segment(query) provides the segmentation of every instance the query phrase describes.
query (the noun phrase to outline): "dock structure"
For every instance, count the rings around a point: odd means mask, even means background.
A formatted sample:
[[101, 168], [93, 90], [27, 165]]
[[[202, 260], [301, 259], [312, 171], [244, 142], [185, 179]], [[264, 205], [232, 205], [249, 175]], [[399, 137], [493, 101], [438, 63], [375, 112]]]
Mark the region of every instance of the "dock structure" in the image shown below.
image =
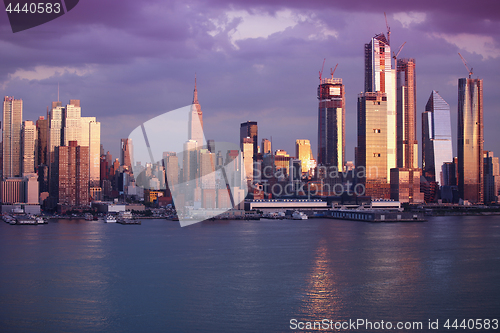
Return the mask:
[[422, 213], [408, 212], [395, 211], [373, 210], [332, 210], [327, 212], [327, 217], [334, 219], [351, 220], [357, 221], [372, 222], [422, 222], [426, 221]]

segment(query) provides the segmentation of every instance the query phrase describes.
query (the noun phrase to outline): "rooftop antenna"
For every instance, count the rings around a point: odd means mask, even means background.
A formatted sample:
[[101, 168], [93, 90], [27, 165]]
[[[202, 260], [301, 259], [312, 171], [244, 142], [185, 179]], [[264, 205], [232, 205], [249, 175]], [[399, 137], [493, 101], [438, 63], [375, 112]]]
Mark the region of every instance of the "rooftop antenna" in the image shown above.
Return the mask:
[[390, 47], [390, 34], [391, 34], [389, 25], [388, 24], [386, 13], [384, 11], [385, 23], [386, 21], [387, 35], [388, 44]]
[[326, 58], [324, 58], [324, 59], [321, 71], [319, 73], [319, 79], [321, 85], [322, 75], [323, 71], [325, 62], [326, 60]]
[[469, 67], [466, 61], [460, 53], [460, 52], [458, 53], [466, 68], [469, 74], [469, 78], [470, 80], [473, 73], [473, 68], [468, 69], [470, 68]]
[[331, 72], [331, 78], [333, 79], [334, 78], [334, 74], [337, 68], [338, 64], [338, 62], [333, 70], [331, 68], [330, 74]]
[[59, 95], [59, 81], [58, 83], [58, 97], [57, 101], [60, 102]]

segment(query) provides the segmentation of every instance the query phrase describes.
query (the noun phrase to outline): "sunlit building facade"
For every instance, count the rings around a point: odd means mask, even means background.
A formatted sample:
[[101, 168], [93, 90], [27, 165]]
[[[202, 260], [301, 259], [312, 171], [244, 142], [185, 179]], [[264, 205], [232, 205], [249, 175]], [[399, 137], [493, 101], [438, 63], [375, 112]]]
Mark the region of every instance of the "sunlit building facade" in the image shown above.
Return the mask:
[[240, 148], [243, 152], [243, 144], [246, 139], [247, 138], [251, 138], [252, 142], [252, 148], [254, 159], [258, 153], [258, 127], [257, 122], [253, 121], [248, 121], [244, 123], [241, 123], [240, 128]]
[[19, 100], [7, 96], [4, 98], [3, 109], [2, 134], [2, 174], [4, 178], [21, 176], [22, 171], [21, 168], [21, 135], [22, 125], [23, 101], [19, 99]]
[[22, 143], [21, 147], [22, 165], [22, 174], [36, 173], [35, 164], [35, 152], [36, 146], [37, 132], [36, 125], [31, 121], [24, 121], [22, 129]]
[[[343, 166], [345, 161], [345, 89], [341, 78], [323, 78], [319, 87], [318, 85], [317, 97], [319, 101], [318, 114], [318, 154], [317, 161], [318, 165], [336, 166], [339, 171], [343, 170]], [[308, 166], [303, 164], [304, 168]]]
[[473, 203], [481, 203], [484, 201], [483, 182], [483, 96], [483, 79], [460, 78], [458, 82], [458, 177], [459, 175], [458, 183], [459, 197]]
[[397, 96], [396, 121], [397, 125], [396, 136], [397, 149], [396, 160], [397, 168], [390, 169], [391, 199], [407, 203], [420, 203], [424, 202], [424, 194], [420, 192], [420, 183], [421, 169], [418, 168], [418, 145], [416, 137], [416, 92], [415, 59], [397, 59], [397, 75], [396, 88]]
[[191, 110], [189, 115], [188, 136], [188, 141], [193, 140], [197, 142], [198, 147], [202, 147], [204, 145], [203, 122], [203, 114], [200, 105], [198, 101], [198, 94], [197, 90], [196, 77], [195, 80], [195, 84], [193, 96], [193, 101], [191, 106]]
[[365, 194], [373, 199], [378, 198], [389, 198], [390, 193], [389, 176], [387, 165], [387, 145], [388, 121], [386, 116], [387, 104], [387, 97], [385, 93], [379, 92], [366, 92], [358, 95], [358, 129], [356, 165], [359, 170], [365, 170], [365, 177], [359, 180], [365, 184]]
[[[386, 108], [385, 112], [387, 120], [386, 146], [387, 148], [386, 155], [387, 163], [386, 161], [387, 175], [390, 173], [390, 169], [396, 167], [396, 71], [392, 68], [391, 61], [392, 58], [390, 45], [384, 34], [378, 34], [372, 38], [370, 42], [365, 45], [365, 92], [380, 92], [386, 94]], [[389, 182], [389, 177], [386, 181]]]
[[296, 140], [296, 159], [297, 159], [301, 161], [301, 173], [305, 173], [309, 172], [311, 163], [309, 162], [313, 159], [310, 142], [309, 140]]

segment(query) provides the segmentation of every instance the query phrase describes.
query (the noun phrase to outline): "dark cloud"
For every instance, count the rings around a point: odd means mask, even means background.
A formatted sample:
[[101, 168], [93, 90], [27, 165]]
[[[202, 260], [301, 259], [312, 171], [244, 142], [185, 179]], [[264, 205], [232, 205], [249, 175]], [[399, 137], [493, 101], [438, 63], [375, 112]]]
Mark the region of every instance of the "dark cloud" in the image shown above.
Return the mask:
[[[456, 114], [457, 79], [467, 74], [457, 53], [461, 52], [479, 76], [485, 79], [485, 117], [488, 121], [485, 138], [492, 140], [498, 120], [498, 99], [495, 87], [499, 84], [499, 49], [500, 13], [498, 1], [476, 1], [473, 5], [468, 1], [298, 1], [199, 1], [119, 0], [111, 1], [83, 0], [69, 13], [47, 24], [15, 34], [11, 32], [6, 15], [0, 14], [0, 44], [2, 48], [2, 60], [0, 64], [0, 88], [4, 94], [22, 98], [25, 102], [25, 119], [36, 119], [57, 96], [57, 86], [59, 82], [62, 102], [75, 98], [82, 99], [82, 110], [85, 116], [97, 116], [102, 122], [102, 139], [106, 149], [116, 155], [120, 140], [141, 122], [167, 111], [190, 104], [192, 97], [194, 73], [198, 75], [199, 98], [204, 112], [207, 137], [225, 141], [238, 141], [239, 122], [254, 120], [259, 121], [259, 137], [273, 137], [274, 148], [284, 148], [293, 154], [295, 139], [310, 139], [315, 148], [317, 133], [317, 109], [316, 88], [322, 61], [326, 58], [324, 76], [338, 63], [335, 76], [343, 78], [347, 93], [346, 102], [347, 158], [352, 159], [356, 142], [356, 97], [363, 88], [364, 73], [363, 46], [375, 34], [385, 31], [384, 10], [391, 26], [393, 50], [406, 41], [400, 57], [414, 57], [417, 61], [418, 114], [422, 111], [432, 88], [438, 90]], [[296, 24], [264, 36], [234, 41], [234, 30], [242, 23], [242, 19], [226, 16], [227, 11], [244, 10], [257, 14], [281, 15], [287, 8], [297, 17]], [[454, 36], [464, 33], [491, 38], [489, 48], [496, 56], [485, 56], [481, 48], [466, 50], [447, 42], [443, 37]], [[405, 26], [393, 17], [394, 12], [425, 12], [425, 21]], [[61, 68], [59, 74], [29, 80], [27, 74], [14, 77], [15, 72], [39, 69], [44, 68]], [[500, 145], [487, 143], [484, 147], [500, 151]]]

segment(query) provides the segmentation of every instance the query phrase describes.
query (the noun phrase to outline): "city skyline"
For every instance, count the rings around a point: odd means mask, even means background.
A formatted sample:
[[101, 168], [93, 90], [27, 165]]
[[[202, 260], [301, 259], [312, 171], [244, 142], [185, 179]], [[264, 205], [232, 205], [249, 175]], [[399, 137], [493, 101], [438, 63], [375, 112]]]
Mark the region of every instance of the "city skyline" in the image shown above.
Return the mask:
[[[1, 34], [2, 41], [10, 47], [0, 68], [3, 95], [24, 99], [25, 119], [35, 120], [53, 100], [57, 100], [57, 84], [60, 83], [61, 100], [80, 97], [89, 113], [101, 115], [104, 148], [118, 157], [119, 145], [116, 140], [125, 137], [135, 125], [164, 112], [186, 105], [191, 98], [193, 76], [197, 71], [199, 96], [204, 106], [204, 121], [208, 123], [206, 137], [227, 142], [238, 137], [238, 126], [242, 121], [253, 120], [259, 122], [260, 137], [273, 137], [273, 149], [293, 151], [296, 138], [310, 140], [313, 152], [317, 152], [316, 89], [322, 62], [326, 57], [324, 76], [338, 63], [335, 76], [342, 78], [346, 89], [346, 128], [356, 128], [356, 95], [363, 90], [363, 44], [376, 34], [386, 32], [384, 10], [391, 29], [391, 45], [393, 51], [406, 41], [399, 57], [417, 59], [417, 137], [420, 137], [420, 116], [430, 93], [435, 89], [450, 105], [452, 124], [457, 124], [457, 79], [468, 75], [457, 53], [461, 52], [474, 70], [474, 76], [484, 79], [485, 138], [485, 150], [500, 151], [494, 136], [498, 120], [495, 116], [499, 97], [493, 89], [499, 82], [497, 28], [499, 21], [497, 11], [487, 11], [482, 5], [467, 9], [440, 3], [421, 2], [414, 4], [384, 2], [376, 4], [354, 1], [350, 4], [334, 2], [326, 7], [318, 3], [279, 5], [240, 4], [233, 6], [224, 2], [212, 2], [209, 11], [204, 3], [194, 3], [188, 7], [181, 4], [171, 25], [145, 25], [143, 31], [135, 28], [146, 23], [147, 9], [158, 8], [156, 15], [170, 16], [169, 6], [152, 1], [142, 4], [142, 11], [133, 3], [111, 16], [109, 7], [101, 4], [102, 13], [98, 17], [87, 15], [94, 5], [90, 2], [82, 4], [60, 19], [15, 35], [5, 32]], [[354, 160], [355, 133], [347, 131], [346, 136], [346, 160]], [[132, 49], [122, 40], [124, 36], [140, 40], [139, 47]], [[110, 36], [111, 44], [102, 44], [102, 40], [91, 36], [103, 33]], [[456, 157], [456, 129], [453, 125], [453, 146]], [[2, 20], [1, 27], [8, 32], [7, 21]], [[51, 40], [44, 40], [45, 33], [51, 31]], [[25, 47], [36, 51], [19, 53]], [[183, 18], [196, 16], [196, 22]], [[264, 23], [255, 29], [257, 19]], [[104, 22], [105, 14], [114, 19]], [[126, 26], [122, 25], [128, 18], [132, 22]], [[354, 4], [363, 9], [354, 11]], [[150, 49], [146, 55], [141, 49]]]

